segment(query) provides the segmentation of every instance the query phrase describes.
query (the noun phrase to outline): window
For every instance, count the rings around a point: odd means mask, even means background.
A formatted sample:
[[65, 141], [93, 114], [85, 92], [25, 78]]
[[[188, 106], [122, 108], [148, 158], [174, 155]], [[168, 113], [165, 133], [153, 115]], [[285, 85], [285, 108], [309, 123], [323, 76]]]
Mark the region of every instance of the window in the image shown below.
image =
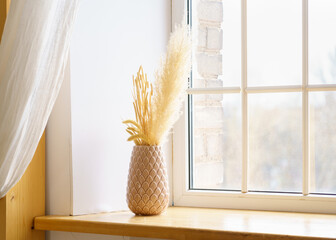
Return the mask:
[[317, 212], [336, 212], [336, 108], [336, 31], [336, 0], [226, 0], [220, 1], [190, 0], [184, 5], [189, 14], [188, 19], [192, 28], [194, 43], [192, 76], [190, 82], [189, 94], [183, 118], [177, 125], [174, 132], [174, 205], [180, 205]]

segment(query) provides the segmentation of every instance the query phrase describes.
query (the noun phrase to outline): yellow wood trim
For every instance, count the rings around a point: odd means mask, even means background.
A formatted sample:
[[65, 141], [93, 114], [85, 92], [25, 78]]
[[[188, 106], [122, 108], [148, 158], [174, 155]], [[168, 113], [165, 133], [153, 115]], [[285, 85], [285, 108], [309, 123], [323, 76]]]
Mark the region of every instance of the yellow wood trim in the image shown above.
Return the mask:
[[336, 215], [294, 213], [257, 211], [214, 209], [196, 208], [174, 207], [170, 207], [165, 214], [157, 216], [136, 216], [130, 212], [119, 212], [78, 216], [45, 216], [35, 218], [35, 229], [44, 230], [89, 233], [141, 237], [184, 240], [217, 239], [243, 240], [247, 239], [252, 240], [262, 239], [273, 240], [287, 239], [291, 240], [336, 239]]
[[6, 0], [6, 13], [10, 12], [9, 11], [10, 4], [11, 0]]
[[[6, 229], [7, 223], [6, 219], [7, 215], [6, 208], [6, 197], [0, 199], [0, 239], [8, 240], [6, 238]], [[1, 40], [4, 27], [7, 15], [7, 7], [8, 1], [6, 0], [0, 0], [0, 40]], [[1, 78], [0, 80], [1, 82]]]
[[34, 157], [21, 180], [14, 186], [4, 198], [0, 199], [0, 240], [44, 240], [45, 236], [44, 232], [35, 230], [33, 230], [33, 217], [45, 215], [45, 136], [43, 135], [36, 151]]
[[1, 199], [0, 200], [0, 239], [6, 239], [6, 215], [7, 217], [6, 210], [6, 199], [5, 197]]
[[3, 31], [6, 19], [8, 6], [8, 0], [0, 0], [0, 40], [3, 32]]
[[10, 191], [6, 196], [7, 226], [6, 233], [7, 231], [7, 240], [15, 239], [20, 240], [22, 239], [27, 240], [44, 240], [44, 232], [33, 230], [33, 217], [45, 215], [45, 149], [45, 138], [44, 134], [36, 151], [33, 159], [21, 180]]
[[[4, 198], [0, 199], [0, 240], [45, 240], [45, 233], [42, 231], [33, 230], [33, 217], [45, 215], [45, 134], [43, 134], [34, 156], [30, 164], [25, 173], [18, 183], [14, 186]], [[5, 23], [7, 12], [9, 9], [10, 0], [0, 0], [0, 36], [2, 35], [3, 29]]]

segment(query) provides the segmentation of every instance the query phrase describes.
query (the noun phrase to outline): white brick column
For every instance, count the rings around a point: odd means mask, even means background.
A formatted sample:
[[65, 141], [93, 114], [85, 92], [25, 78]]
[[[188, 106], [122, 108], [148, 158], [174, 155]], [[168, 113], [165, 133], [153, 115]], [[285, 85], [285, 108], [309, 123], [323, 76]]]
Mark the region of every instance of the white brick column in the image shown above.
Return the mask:
[[[223, 179], [223, 126], [224, 114], [222, 106], [222, 95], [198, 95], [194, 97], [194, 104], [195, 108], [194, 119], [194, 154], [195, 168], [197, 177], [194, 183], [196, 187], [209, 187], [214, 181], [221, 183]], [[199, 88], [216, 87], [222, 87], [223, 83], [221, 78], [222, 72], [222, 58], [223, 36], [222, 26], [223, 18], [223, 5], [221, 1], [211, 0], [193, 0], [193, 33], [197, 41], [197, 45], [194, 51], [193, 80], [193, 87]], [[209, 178], [209, 172], [213, 173]]]

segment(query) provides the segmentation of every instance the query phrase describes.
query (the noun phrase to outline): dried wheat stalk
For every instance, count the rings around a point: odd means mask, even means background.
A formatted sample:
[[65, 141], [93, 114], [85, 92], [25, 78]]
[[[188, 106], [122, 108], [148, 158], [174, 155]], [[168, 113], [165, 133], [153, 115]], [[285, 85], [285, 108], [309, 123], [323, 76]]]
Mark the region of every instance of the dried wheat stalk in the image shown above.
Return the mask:
[[136, 117], [136, 121], [131, 120], [127, 120], [123, 122], [128, 125], [126, 131], [131, 135], [128, 139], [128, 141], [134, 141], [136, 145], [149, 145], [148, 132], [148, 123], [150, 118], [151, 112], [151, 101], [153, 94], [153, 88], [147, 79], [147, 74], [144, 74], [142, 66], [140, 66], [136, 78], [133, 77], [133, 105]]

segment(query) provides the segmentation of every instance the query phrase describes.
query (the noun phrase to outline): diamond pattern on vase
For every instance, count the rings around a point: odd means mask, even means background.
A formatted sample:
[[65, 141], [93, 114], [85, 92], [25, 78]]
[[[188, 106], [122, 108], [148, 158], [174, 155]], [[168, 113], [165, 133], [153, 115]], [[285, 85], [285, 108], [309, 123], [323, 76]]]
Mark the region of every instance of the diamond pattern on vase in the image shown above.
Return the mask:
[[161, 146], [134, 146], [133, 148], [131, 160], [129, 168], [127, 191], [127, 204], [131, 211], [137, 215], [156, 215], [161, 213], [168, 207], [169, 199], [168, 179], [165, 161], [162, 154]]

